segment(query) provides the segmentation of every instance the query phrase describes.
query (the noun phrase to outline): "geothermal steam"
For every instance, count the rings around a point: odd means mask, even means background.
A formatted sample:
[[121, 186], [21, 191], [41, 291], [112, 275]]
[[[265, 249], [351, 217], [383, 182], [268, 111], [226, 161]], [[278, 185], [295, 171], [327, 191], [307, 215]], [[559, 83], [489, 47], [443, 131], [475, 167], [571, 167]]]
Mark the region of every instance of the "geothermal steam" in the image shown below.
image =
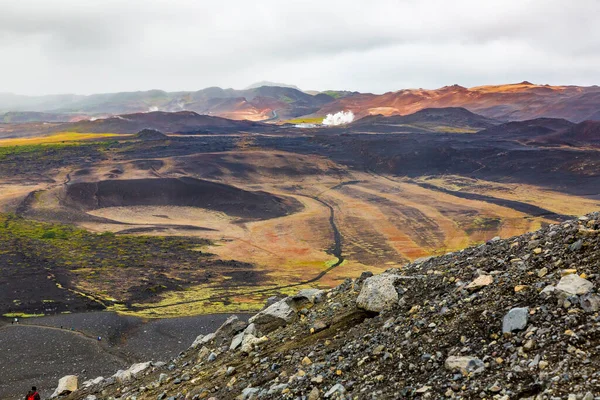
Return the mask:
[[342, 125], [351, 123], [354, 119], [354, 115], [352, 111], [341, 111], [334, 114], [328, 114], [323, 121], [323, 125], [332, 126]]

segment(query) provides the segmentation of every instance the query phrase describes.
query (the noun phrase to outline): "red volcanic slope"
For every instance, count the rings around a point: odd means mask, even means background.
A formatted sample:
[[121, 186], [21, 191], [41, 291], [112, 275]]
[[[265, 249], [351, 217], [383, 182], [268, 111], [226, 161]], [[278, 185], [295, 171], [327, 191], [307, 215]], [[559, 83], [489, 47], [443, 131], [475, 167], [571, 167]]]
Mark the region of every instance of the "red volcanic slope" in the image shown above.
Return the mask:
[[515, 84], [484, 86], [466, 88], [458, 85], [448, 86], [433, 90], [419, 89], [409, 89], [377, 95], [371, 94], [358, 94], [349, 96], [324, 105], [315, 115], [322, 116], [344, 110], [351, 110], [359, 117], [378, 114], [387, 115], [408, 115], [425, 108], [463, 107], [473, 112], [487, 117], [505, 121], [524, 120], [543, 117], [562, 118], [575, 122], [579, 122], [597, 116], [600, 108], [600, 87], [596, 86], [586, 87], [537, 85], [527, 82]]

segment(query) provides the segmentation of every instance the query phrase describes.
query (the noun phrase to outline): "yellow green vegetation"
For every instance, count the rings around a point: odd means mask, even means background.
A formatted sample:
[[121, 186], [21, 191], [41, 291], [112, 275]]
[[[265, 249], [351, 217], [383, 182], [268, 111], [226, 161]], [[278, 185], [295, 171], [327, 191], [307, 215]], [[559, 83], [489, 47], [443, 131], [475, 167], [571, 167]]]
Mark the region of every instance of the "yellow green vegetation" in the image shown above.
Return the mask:
[[101, 139], [112, 138], [118, 136], [124, 136], [113, 133], [87, 133], [63, 132], [48, 136], [19, 138], [0, 139], [0, 147], [36, 145], [64, 143], [82, 141], [96, 139]]
[[2, 315], [4, 316], [2, 317], [13, 318], [28, 318], [41, 317], [45, 315], [43, 314], [37, 314], [19, 313], [7, 313]]
[[[211, 256], [195, 250], [198, 246], [210, 243], [200, 238], [110, 235], [94, 233], [68, 225], [54, 224], [35, 221], [8, 214], [0, 214], [0, 248], [5, 261], [4, 269], [13, 268], [17, 270], [46, 266], [50, 278], [60, 275], [62, 280], [56, 280], [56, 287], [75, 295], [103, 305], [109, 305], [115, 301], [124, 302], [152, 297], [155, 293], [167, 289], [171, 290], [181, 288], [186, 276], [189, 280], [190, 269], [202, 263]], [[44, 305], [62, 299], [47, 298], [38, 300]], [[18, 264], [10, 260], [19, 260]], [[153, 287], [158, 289], [151, 291]]]
[[[46, 306], [60, 306], [66, 299], [75, 297], [86, 303], [120, 313], [148, 318], [176, 317], [203, 314], [231, 312], [252, 312], [260, 309], [268, 297], [277, 294], [292, 295], [299, 289], [315, 285], [287, 286], [298, 277], [280, 270], [267, 272], [254, 269], [253, 265], [235, 261], [222, 260], [201, 250], [209, 244], [207, 240], [199, 238], [124, 235], [95, 233], [72, 226], [35, 221], [8, 214], [0, 214], [0, 249], [14, 256], [25, 255], [16, 267], [21, 270], [44, 266], [48, 279], [52, 280], [59, 290], [57, 297], [50, 297], [46, 294], [37, 301]], [[335, 259], [328, 263], [320, 263], [315, 268], [315, 275], [333, 264]], [[15, 311], [28, 311], [21, 308]]]
[[284, 123], [296, 124], [300, 124], [304, 123], [311, 124], [321, 124], [323, 120], [323, 117], [303, 117], [305, 118], [301, 118], [291, 119], [283, 122], [286, 122]]
[[270, 286], [237, 287], [233, 288], [203, 285], [193, 286], [181, 291], [166, 292], [157, 303], [149, 304], [145, 303], [133, 304], [131, 308], [126, 308], [120, 303], [108, 309], [122, 314], [147, 318], [164, 318], [206, 314], [244, 312], [257, 312], [263, 307], [266, 299], [274, 294], [285, 295], [295, 295], [300, 289], [314, 287], [309, 284], [305, 285], [282, 288]]
[[347, 92], [341, 91], [329, 90], [325, 90], [327, 91], [323, 91], [322, 93], [334, 98], [334, 99], [338, 99], [344, 97]]

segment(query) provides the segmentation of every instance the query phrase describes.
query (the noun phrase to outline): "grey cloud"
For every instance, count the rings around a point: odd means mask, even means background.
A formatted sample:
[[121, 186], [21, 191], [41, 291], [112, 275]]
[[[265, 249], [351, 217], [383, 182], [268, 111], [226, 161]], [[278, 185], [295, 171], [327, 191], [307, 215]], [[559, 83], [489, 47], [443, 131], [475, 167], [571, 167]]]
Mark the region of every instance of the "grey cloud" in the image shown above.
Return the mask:
[[24, 93], [73, 92], [82, 93], [159, 88], [167, 90], [189, 90], [214, 85], [242, 87], [257, 80], [280, 80], [313, 89], [339, 88], [378, 92], [398, 89], [405, 85], [428, 87], [456, 83], [468, 86], [506, 79], [531, 80], [540, 82], [589, 84], [598, 81], [600, 74], [597, 70], [600, 41], [600, 25], [595, 21], [600, 9], [600, 0], [586, 0], [567, 3], [560, 0], [454, 0], [397, 0], [261, 1], [225, 0], [217, 2], [186, 0], [104, 0], [0, 0], [0, 53], [6, 61], [0, 64], [0, 90]]

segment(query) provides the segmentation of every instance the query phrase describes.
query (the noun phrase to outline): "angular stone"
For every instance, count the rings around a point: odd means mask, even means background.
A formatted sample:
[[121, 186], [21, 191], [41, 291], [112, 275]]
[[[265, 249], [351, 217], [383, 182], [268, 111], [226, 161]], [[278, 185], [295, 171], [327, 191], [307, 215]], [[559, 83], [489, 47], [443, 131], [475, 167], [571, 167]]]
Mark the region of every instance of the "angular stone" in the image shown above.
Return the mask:
[[458, 371], [465, 373], [469, 373], [480, 372], [485, 368], [483, 361], [478, 358], [474, 357], [466, 356], [449, 356], [445, 362], [445, 368], [453, 372]]
[[264, 333], [268, 333], [282, 326], [284, 326], [295, 319], [296, 315], [296, 311], [289, 305], [290, 300], [286, 298], [270, 306], [249, 319], [250, 324], [255, 324], [258, 330]]
[[259, 388], [255, 388], [249, 387], [247, 388], [245, 388], [242, 392], [242, 400], [248, 400], [256, 398], [260, 389]]
[[249, 334], [244, 336], [243, 341], [241, 347], [241, 351], [245, 353], [249, 353], [257, 346], [269, 340], [266, 336], [265, 336], [258, 338], [253, 335]]
[[319, 320], [318, 320], [314, 322], [310, 329], [310, 332], [313, 333], [317, 333], [326, 329], [329, 327], [327, 323], [323, 321]]
[[466, 289], [471, 290], [476, 290], [482, 287], [488, 286], [489, 285], [493, 283], [493, 277], [489, 275], [480, 275], [474, 280], [466, 286]]
[[514, 308], [509, 311], [505, 316], [503, 320], [503, 333], [509, 333], [517, 330], [521, 330], [526, 327], [528, 322], [529, 308], [527, 307], [523, 307], [521, 308]]
[[308, 396], [308, 400], [318, 400], [320, 396], [319, 390], [317, 387], [313, 387], [313, 388], [309, 394]]
[[199, 334], [191, 345], [190, 348], [195, 348], [203, 344], [203, 340], [205, 336], [206, 335], [201, 334], [200, 335]]
[[228, 338], [242, 331], [247, 327], [247, 323], [239, 319], [236, 315], [232, 315], [219, 327], [215, 333], [215, 337], [220, 338]]
[[594, 285], [589, 281], [580, 277], [575, 274], [568, 274], [570, 275], [563, 276], [556, 287], [556, 290], [569, 295], [581, 295], [585, 294], [589, 292], [593, 289]]
[[238, 348], [242, 343], [244, 336], [244, 332], [240, 332], [235, 336], [233, 338], [229, 348], [231, 349], [229, 350], [234, 350]]
[[359, 295], [356, 301], [358, 307], [368, 311], [379, 312], [391, 307], [398, 303], [399, 296], [394, 285], [400, 276], [396, 275], [383, 273], [383, 274], [373, 276], [365, 280]]
[[294, 297], [295, 298], [305, 298], [312, 303], [318, 303], [322, 301], [325, 292], [323, 290], [311, 288], [309, 289], [304, 289], [299, 291]]
[[549, 285], [547, 285], [540, 293], [540, 295], [548, 295], [552, 294], [556, 290], [555, 286]]
[[82, 384], [82, 388], [86, 388], [99, 384], [103, 381], [104, 381], [104, 377], [100, 377], [102, 376], [99, 377], [85, 381]]
[[599, 311], [600, 309], [600, 296], [596, 294], [588, 293], [580, 298], [580, 304], [583, 310], [590, 313]]
[[153, 364], [150, 362], [146, 362], [144, 363], [136, 363], [131, 366], [126, 370], [119, 370], [112, 376], [119, 382], [127, 382], [135, 378], [142, 372], [151, 366]]
[[328, 398], [334, 395], [335, 394], [344, 394], [346, 391], [345, 387], [342, 385], [338, 383], [333, 386], [325, 393], [324, 397]]
[[51, 397], [52, 398], [71, 393], [78, 389], [78, 377], [74, 375], [68, 375], [63, 377], [59, 379], [58, 385]]

